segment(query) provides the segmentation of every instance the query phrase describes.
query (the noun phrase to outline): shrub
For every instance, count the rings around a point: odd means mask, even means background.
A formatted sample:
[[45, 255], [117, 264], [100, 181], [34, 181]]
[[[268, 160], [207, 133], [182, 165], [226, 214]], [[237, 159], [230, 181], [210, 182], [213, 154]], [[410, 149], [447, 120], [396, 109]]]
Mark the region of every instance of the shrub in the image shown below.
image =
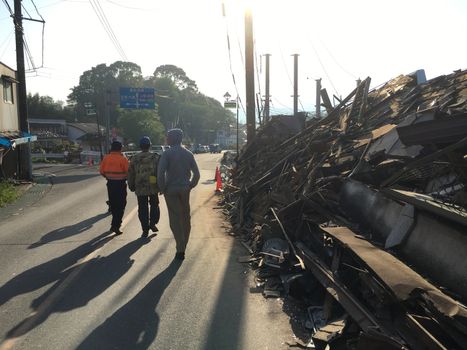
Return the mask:
[[9, 182], [5, 181], [0, 181], [0, 207], [3, 207], [9, 203], [15, 200], [18, 196], [18, 192], [14, 185]]

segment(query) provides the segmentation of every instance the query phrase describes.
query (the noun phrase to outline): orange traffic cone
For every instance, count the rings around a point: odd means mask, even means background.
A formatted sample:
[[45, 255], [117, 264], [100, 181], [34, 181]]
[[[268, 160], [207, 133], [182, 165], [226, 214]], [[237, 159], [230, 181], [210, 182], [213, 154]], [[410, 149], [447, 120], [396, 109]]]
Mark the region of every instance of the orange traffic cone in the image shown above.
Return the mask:
[[216, 191], [217, 193], [222, 192], [222, 180], [220, 172], [218, 167], [216, 165]]

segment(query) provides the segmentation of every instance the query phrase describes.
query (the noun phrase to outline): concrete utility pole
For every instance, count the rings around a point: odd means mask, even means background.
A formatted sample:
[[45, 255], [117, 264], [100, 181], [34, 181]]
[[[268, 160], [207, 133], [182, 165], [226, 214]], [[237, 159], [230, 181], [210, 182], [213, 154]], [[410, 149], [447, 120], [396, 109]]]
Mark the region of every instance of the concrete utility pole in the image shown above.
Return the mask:
[[105, 92], [105, 96], [104, 100], [105, 106], [104, 110], [105, 112], [106, 132], [105, 134], [106, 140], [105, 139], [106, 154], [109, 153], [110, 149], [110, 116], [111, 96], [111, 90], [107, 89]]
[[265, 54], [266, 60], [266, 69], [265, 76], [266, 74], [265, 80], [266, 78], [265, 87], [265, 96], [264, 115], [264, 122], [265, 122], [269, 121], [270, 113], [270, 61], [270, 54]]
[[293, 105], [293, 110], [294, 116], [297, 116], [298, 114], [298, 58], [299, 54], [295, 54], [291, 56], [294, 56], [294, 86]]
[[245, 66], [246, 88], [246, 110], [247, 132], [247, 142], [250, 143], [253, 139], [255, 135], [256, 129], [255, 106], [255, 97], [254, 74], [254, 54], [253, 31], [253, 23], [251, 10], [248, 8], [245, 12]]
[[315, 105], [316, 111], [316, 118], [321, 118], [321, 77], [320, 79], [316, 79], [316, 107]]
[[[18, 102], [19, 123], [20, 131], [27, 133], [29, 133], [27, 102], [25, 67], [23, 40], [23, 30], [22, 17], [21, 0], [14, 0], [14, 16], [13, 20], [15, 28], [16, 48], [17, 67], [18, 93]], [[23, 179], [32, 180], [32, 169], [30, 155], [30, 146], [28, 142], [27, 144], [20, 145], [19, 154], [19, 176]]]

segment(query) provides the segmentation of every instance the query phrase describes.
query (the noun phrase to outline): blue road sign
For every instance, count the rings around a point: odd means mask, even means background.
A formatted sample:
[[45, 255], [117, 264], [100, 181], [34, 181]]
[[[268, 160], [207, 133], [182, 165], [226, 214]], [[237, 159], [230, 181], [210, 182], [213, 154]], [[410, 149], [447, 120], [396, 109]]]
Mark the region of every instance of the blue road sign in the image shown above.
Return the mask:
[[120, 87], [120, 107], [128, 109], [155, 109], [155, 90], [152, 88], [134, 88]]

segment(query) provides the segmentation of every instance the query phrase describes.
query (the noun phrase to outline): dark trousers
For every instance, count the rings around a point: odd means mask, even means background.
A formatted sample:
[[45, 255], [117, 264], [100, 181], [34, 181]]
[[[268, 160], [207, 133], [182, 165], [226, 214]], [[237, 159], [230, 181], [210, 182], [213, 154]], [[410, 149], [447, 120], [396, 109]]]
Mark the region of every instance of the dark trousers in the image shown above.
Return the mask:
[[138, 215], [141, 225], [143, 231], [146, 232], [148, 231], [150, 227], [155, 226], [159, 222], [160, 216], [159, 201], [157, 193], [156, 195], [143, 195], [137, 196], [138, 206]]
[[126, 205], [127, 189], [126, 180], [108, 180], [107, 183], [108, 196], [112, 215], [112, 221], [111, 226], [115, 228], [120, 228], [122, 221]]
[[176, 248], [177, 252], [185, 252], [189, 238], [191, 229], [191, 220], [189, 199], [191, 191], [187, 190], [178, 193], [164, 194], [168, 210], [170, 226], [176, 242]]

